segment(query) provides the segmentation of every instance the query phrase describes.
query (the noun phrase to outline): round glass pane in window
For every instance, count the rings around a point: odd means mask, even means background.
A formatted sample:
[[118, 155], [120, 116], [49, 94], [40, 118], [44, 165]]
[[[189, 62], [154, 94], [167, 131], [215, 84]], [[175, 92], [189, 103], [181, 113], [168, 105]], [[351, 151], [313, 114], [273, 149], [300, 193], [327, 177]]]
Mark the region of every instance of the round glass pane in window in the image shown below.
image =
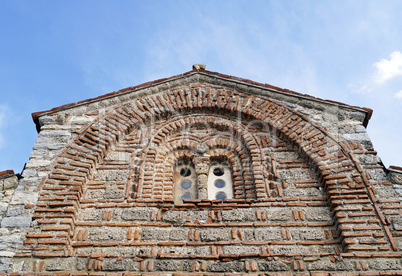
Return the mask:
[[223, 192], [219, 192], [217, 193], [215, 198], [218, 199], [222, 200], [227, 198], [227, 195]]
[[181, 197], [181, 200], [186, 199], [192, 199], [192, 195], [187, 193], [185, 195], [184, 193]]
[[188, 168], [182, 168], [180, 171], [180, 175], [184, 177], [190, 176], [191, 174], [191, 170]]
[[192, 184], [191, 181], [187, 180], [183, 181], [182, 181], [180, 185], [181, 185], [182, 188], [186, 190], [190, 188]]
[[224, 170], [221, 168], [216, 168], [213, 170], [213, 174], [216, 176], [222, 176], [224, 174]]
[[225, 187], [225, 183], [224, 181], [219, 179], [220, 180], [216, 180], [214, 183], [215, 187], [220, 188], [221, 188]]

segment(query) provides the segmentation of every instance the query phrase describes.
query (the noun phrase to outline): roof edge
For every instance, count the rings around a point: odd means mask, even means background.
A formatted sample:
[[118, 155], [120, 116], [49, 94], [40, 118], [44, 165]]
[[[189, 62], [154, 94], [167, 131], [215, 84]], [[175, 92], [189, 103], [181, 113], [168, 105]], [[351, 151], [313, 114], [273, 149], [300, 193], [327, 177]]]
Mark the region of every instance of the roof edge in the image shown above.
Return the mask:
[[0, 171], [0, 179], [10, 177], [16, 174], [14, 172], [13, 170], [6, 170], [4, 171]]
[[137, 89], [143, 88], [159, 84], [171, 80], [189, 75], [195, 73], [203, 73], [203, 74], [238, 82], [262, 88], [266, 88], [274, 91], [297, 96], [318, 101], [356, 109], [366, 112], [365, 118], [363, 122], [364, 127], [367, 127], [369, 121], [372, 115], [373, 111], [372, 109], [364, 107], [353, 106], [340, 102], [318, 98], [307, 94], [303, 94], [289, 89], [282, 88], [265, 83], [261, 83], [246, 79], [207, 70], [201, 68], [195, 69], [178, 75], [147, 82], [134, 86], [129, 87], [116, 91], [111, 92], [97, 97], [84, 100], [55, 107], [49, 110], [35, 112], [31, 114], [37, 130], [39, 133], [40, 129], [39, 116], [56, 112], [87, 103], [97, 101], [122, 94], [133, 91]]
[[388, 170], [395, 172], [400, 173], [402, 174], [402, 167], [398, 166], [390, 165], [392, 166], [389, 166]]

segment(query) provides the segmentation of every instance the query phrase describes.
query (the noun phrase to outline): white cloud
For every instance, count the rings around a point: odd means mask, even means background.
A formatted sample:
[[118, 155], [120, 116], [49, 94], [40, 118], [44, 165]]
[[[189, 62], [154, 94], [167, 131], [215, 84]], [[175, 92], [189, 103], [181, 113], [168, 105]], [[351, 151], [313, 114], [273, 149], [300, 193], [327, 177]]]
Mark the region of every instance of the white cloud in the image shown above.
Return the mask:
[[401, 76], [402, 76], [402, 53], [398, 51], [394, 51], [390, 56], [389, 60], [385, 59], [381, 59], [380, 61], [375, 63], [374, 66], [376, 69], [375, 78], [375, 82], [381, 84], [386, 82], [396, 77]]
[[395, 96], [397, 98], [402, 100], [402, 90], [398, 91], [400, 92], [395, 93], [394, 97]]
[[[396, 78], [402, 76], [402, 53], [399, 51], [395, 51], [390, 54], [389, 59], [381, 59], [373, 64], [375, 70], [371, 74], [364, 77], [359, 81], [349, 84], [349, 87], [353, 92], [366, 95], [371, 94], [373, 95], [379, 92], [383, 95], [386, 94], [389, 96], [393, 95], [391, 91], [395, 91], [395, 87], [399, 85], [389, 81]], [[399, 92], [396, 94], [400, 95]]]

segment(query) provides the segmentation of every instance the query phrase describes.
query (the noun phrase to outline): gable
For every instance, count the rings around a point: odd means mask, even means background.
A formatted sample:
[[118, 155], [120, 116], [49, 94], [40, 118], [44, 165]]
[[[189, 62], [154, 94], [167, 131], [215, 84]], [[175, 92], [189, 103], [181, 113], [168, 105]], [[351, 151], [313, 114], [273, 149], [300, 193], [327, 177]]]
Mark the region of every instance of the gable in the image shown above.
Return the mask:
[[[395, 228], [389, 217], [397, 214], [386, 214], [390, 202], [383, 201], [382, 194], [397, 198], [389, 183], [380, 177], [372, 178], [380, 169], [374, 165], [363, 164], [357, 156], [369, 156], [376, 163], [374, 151], [361, 143], [343, 138], [367, 119], [367, 111], [263, 88], [256, 85], [195, 72], [188, 75], [92, 101], [38, 114], [41, 131], [33, 154], [40, 154], [47, 137], [57, 137], [58, 146], [47, 148], [47, 163], [43, 165], [30, 164], [27, 169], [40, 171], [42, 178], [36, 182], [39, 195], [37, 203], [32, 207], [34, 223], [26, 235], [24, 253], [17, 254], [32, 272], [77, 270], [90, 272], [105, 271], [137, 271], [143, 273], [166, 272], [245, 272], [260, 273], [276, 271], [289, 272], [337, 270], [358, 270], [370, 263], [370, 270], [378, 269], [366, 257], [377, 257], [379, 263], [392, 261], [396, 270], [400, 267], [397, 238], [401, 229]], [[215, 178], [231, 185], [233, 194], [224, 199], [210, 197], [208, 193], [215, 184]], [[182, 181], [189, 181], [196, 189], [190, 192], [192, 199], [181, 199], [182, 187]], [[218, 176], [230, 172], [230, 178], [223, 179]], [[214, 167], [223, 170], [215, 174]]]
[[372, 114], [372, 110], [368, 108], [355, 107], [333, 101], [320, 99], [304, 94], [266, 84], [259, 83], [249, 80], [230, 76], [204, 70], [200, 71], [193, 70], [183, 74], [142, 84], [137, 86], [125, 88], [117, 91], [94, 98], [68, 104], [46, 111], [36, 112], [32, 114], [33, 119], [39, 131], [42, 123], [46, 121], [46, 115], [58, 115], [58, 121], [61, 122], [72, 116], [78, 116], [92, 112], [104, 112], [116, 105], [128, 102], [133, 99], [144, 97], [148, 95], [158, 94], [170, 89], [175, 89], [179, 87], [192, 87], [202, 83], [206, 85], [226, 87], [237, 91], [241, 93], [247, 93], [269, 98], [278, 102], [299, 110], [311, 120], [318, 116], [320, 121], [328, 119], [323, 114], [331, 115], [344, 113], [345, 118], [332, 118], [332, 121], [342, 121], [346, 119], [357, 121], [366, 126]]

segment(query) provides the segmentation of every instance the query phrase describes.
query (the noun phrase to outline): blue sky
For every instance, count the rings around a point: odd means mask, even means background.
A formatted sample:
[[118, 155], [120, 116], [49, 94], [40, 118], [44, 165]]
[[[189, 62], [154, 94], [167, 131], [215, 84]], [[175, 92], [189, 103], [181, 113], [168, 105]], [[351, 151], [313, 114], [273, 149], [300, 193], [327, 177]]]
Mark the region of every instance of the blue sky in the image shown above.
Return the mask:
[[31, 113], [82, 100], [141, 83], [190, 71], [193, 63], [205, 63], [208, 70], [245, 78], [352, 105], [372, 108], [375, 112], [367, 128], [374, 145], [385, 165], [402, 165], [402, 15], [402, 1], [337, 1], [314, 1], [310, 0], [290, 1], [252, 1], [248, 0], [214, 1], [171, 0], [149, 1], [124, 1], [88, 0], [84, 1], [0, 0], [0, 136], [0, 171], [12, 169], [19, 174], [27, 161], [37, 135]]

